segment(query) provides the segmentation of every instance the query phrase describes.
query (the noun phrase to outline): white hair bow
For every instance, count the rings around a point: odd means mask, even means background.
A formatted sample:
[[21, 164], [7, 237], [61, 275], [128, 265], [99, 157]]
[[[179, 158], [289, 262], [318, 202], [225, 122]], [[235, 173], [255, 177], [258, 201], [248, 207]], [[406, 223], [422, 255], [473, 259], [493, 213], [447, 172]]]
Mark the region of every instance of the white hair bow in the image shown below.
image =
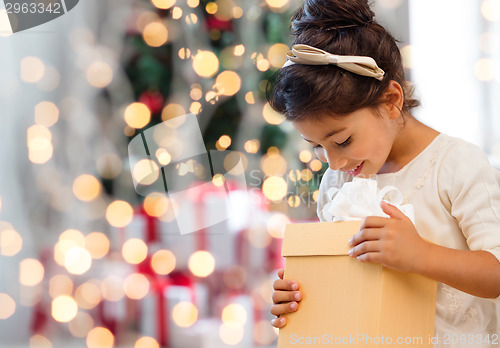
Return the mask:
[[318, 48], [302, 44], [292, 45], [292, 49], [287, 54], [287, 60], [283, 67], [286, 67], [294, 64], [315, 65], [325, 65], [334, 64], [344, 69], [359, 75], [371, 77], [381, 81], [385, 73], [377, 64], [373, 58], [365, 56], [358, 56], [336, 55], [327, 52]]

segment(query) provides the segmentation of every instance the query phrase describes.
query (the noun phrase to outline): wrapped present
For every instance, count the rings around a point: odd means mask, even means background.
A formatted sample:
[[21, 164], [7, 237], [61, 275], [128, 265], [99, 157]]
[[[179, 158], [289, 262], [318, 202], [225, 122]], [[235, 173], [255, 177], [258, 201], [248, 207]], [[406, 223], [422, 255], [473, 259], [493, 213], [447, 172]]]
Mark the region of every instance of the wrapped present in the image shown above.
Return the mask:
[[[161, 346], [171, 346], [174, 342], [178, 341], [179, 332], [182, 332], [183, 328], [176, 324], [176, 318], [172, 316], [176, 305], [182, 302], [191, 303], [195, 309], [197, 302], [206, 300], [206, 293], [202, 286], [194, 284], [189, 278], [179, 273], [175, 273], [168, 277], [157, 277], [152, 279], [150, 292], [140, 302], [140, 314], [139, 325], [141, 334], [155, 338]], [[197, 297], [197, 290], [202, 295]], [[206, 307], [202, 310], [206, 312]], [[177, 320], [183, 320], [182, 318]]]

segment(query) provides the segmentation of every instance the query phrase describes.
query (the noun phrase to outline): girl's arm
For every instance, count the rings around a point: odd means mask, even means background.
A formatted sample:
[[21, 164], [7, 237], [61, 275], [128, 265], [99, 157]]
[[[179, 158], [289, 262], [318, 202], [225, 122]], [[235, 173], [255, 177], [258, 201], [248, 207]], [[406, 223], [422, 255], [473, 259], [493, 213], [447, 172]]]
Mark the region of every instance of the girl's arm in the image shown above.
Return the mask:
[[420, 274], [446, 284], [462, 291], [478, 297], [493, 298], [500, 296], [500, 263], [495, 256], [487, 251], [468, 251], [451, 249], [430, 243], [420, 237], [411, 221], [395, 207], [382, 201], [381, 208], [392, 218], [374, 217], [366, 218], [359, 232], [349, 241], [352, 247], [350, 255], [363, 262], [375, 262], [396, 270]]

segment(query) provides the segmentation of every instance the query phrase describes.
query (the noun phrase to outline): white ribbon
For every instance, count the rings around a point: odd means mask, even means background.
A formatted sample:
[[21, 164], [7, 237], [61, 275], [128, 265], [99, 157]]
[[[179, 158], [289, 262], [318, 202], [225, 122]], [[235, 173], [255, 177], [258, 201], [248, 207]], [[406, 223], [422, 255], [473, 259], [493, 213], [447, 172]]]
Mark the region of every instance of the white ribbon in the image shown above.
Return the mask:
[[329, 221], [336, 221], [359, 220], [369, 216], [390, 217], [383, 212], [380, 206], [381, 201], [391, 192], [392, 199], [385, 201], [393, 205], [409, 218], [414, 224], [414, 210], [412, 204], [403, 204], [403, 196], [400, 190], [393, 186], [388, 186], [378, 189], [376, 181], [371, 179], [354, 178], [352, 182], [345, 183], [340, 190], [336, 188], [330, 188], [327, 192], [328, 199], [331, 200], [324, 207], [322, 211], [323, 216]]

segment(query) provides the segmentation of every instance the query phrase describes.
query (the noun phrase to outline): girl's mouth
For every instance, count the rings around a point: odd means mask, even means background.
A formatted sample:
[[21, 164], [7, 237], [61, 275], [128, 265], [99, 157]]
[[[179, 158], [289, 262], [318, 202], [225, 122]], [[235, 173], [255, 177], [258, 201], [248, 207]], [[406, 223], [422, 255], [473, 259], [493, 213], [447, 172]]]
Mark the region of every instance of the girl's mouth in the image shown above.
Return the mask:
[[348, 175], [357, 176], [361, 171], [363, 167], [364, 163], [364, 161], [358, 165], [358, 166], [353, 169], [346, 171], [346, 172]]

